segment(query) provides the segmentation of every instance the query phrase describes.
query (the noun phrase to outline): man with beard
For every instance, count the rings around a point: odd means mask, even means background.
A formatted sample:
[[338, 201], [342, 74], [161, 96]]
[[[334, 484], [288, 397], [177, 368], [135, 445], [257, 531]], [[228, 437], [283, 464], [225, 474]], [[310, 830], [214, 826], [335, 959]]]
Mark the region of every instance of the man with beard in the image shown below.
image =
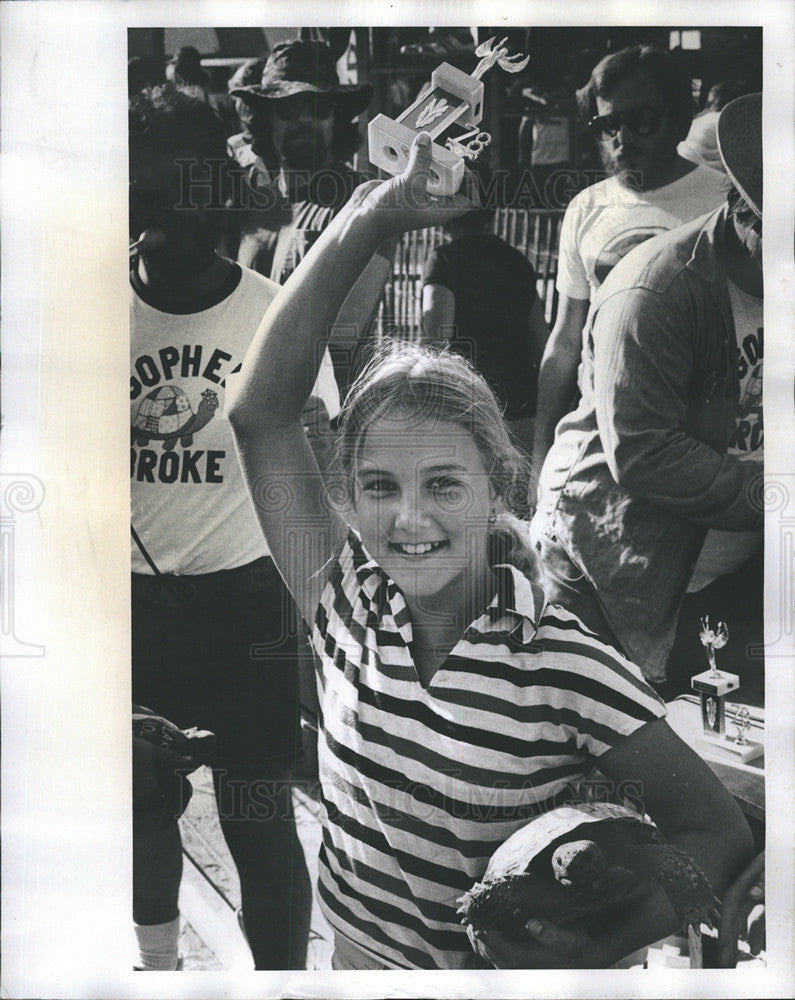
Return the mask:
[[568, 205], [561, 230], [557, 286], [560, 295], [555, 324], [546, 346], [539, 373], [533, 464], [536, 477], [551, 446], [557, 423], [576, 402], [578, 368], [582, 352], [582, 333], [592, 299], [614, 265], [639, 243], [715, 209], [725, 200], [727, 188], [724, 175], [680, 157], [676, 145], [686, 137], [694, 114], [690, 80], [670, 54], [649, 46], [632, 46], [603, 58], [595, 67], [588, 83], [577, 95], [579, 108], [598, 140], [603, 163], [610, 176], [577, 194]]
[[[229, 140], [230, 151], [245, 173], [245, 183], [239, 197], [243, 210], [237, 261], [283, 284], [323, 230], [365, 177], [355, 172], [348, 163], [361, 142], [358, 126], [354, 119], [368, 107], [373, 91], [371, 84], [340, 84], [330, 47], [322, 42], [298, 40], [276, 46], [266, 61], [259, 83], [231, 87], [230, 94], [237, 99], [243, 132]], [[362, 333], [373, 317], [394, 261], [393, 241], [379, 248], [343, 306], [336, 323], [337, 330], [330, 349], [340, 390], [350, 383], [356, 350]]]
[[[262, 538], [238, 463], [231, 428], [224, 416], [226, 390], [278, 288], [274, 283], [214, 251], [223, 220], [226, 142], [222, 123], [202, 97], [168, 83], [133, 97], [129, 107], [130, 231], [134, 244], [131, 311], [132, 701], [183, 728], [196, 727], [215, 733], [217, 747], [211, 763], [221, 826], [240, 878], [243, 922], [257, 969], [304, 968], [311, 904], [310, 883], [294, 820], [289, 785], [300, 749], [297, 650], [292, 605]], [[175, 766], [190, 772], [197, 760], [134, 740], [134, 918], [140, 953], [136, 968], [176, 969], [179, 928], [178, 897], [182, 866], [177, 818], [189, 788], [175, 781]], [[328, 357], [315, 389], [333, 415], [339, 403]], [[137, 716], [142, 731], [175, 734], [167, 723]]]
[[585, 332], [579, 407], [561, 421], [541, 474], [538, 506], [531, 530], [546, 573], [545, 588], [550, 601], [575, 608], [584, 622], [613, 641], [654, 683], [663, 680], [685, 592], [698, 592], [689, 599], [691, 674], [704, 657], [696, 635], [698, 616], [708, 612], [728, 622], [735, 638], [723, 661], [727, 669], [747, 673], [746, 649], [753, 639], [761, 646], [762, 530], [762, 332], [763, 292], [761, 258], [762, 206], [761, 93], [731, 101], [717, 123], [720, 154], [732, 184], [726, 204], [708, 216], [645, 243], [617, 265], [595, 297]]
[[234, 86], [229, 91], [236, 100], [244, 132], [229, 139], [230, 151], [245, 170], [250, 190], [243, 192], [243, 205], [254, 209], [242, 225], [238, 261], [282, 283], [337, 210], [347, 201], [354, 187], [363, 180], [348, 164], [361, 139], [354, 118], [366, 109], [372, 95], [372, 85], [340, 85], [330, 49], [324, 43], [298, 40], [276, 46], [265, 63], [258, 83]]

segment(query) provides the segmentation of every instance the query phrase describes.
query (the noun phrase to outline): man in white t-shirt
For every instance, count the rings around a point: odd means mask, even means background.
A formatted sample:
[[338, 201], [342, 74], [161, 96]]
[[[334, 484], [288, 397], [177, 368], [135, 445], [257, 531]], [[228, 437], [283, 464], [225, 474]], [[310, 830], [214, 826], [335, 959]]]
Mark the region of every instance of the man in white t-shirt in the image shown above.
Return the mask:
[[[239, 466], [231, 426], [225, 416], [227, 390], [278, 287], [270, 280], [217, 254], [214, 248], [223, 222], [225, 139], [222, 123], [206, 103], [189, 91], [168, 84], [134, 97], [130, 104], [130, 232], [137, 249], [131, 269], [130, 473], [132, 534], [132, 701], [182, 728], [214, 732], [217, 747], [210, 758], [221, 826], [240, 877], [243, 921], [256, 969], [304, 968], [311, 907], [310, 880], [296, 831], [289, 786], [300, 753], [298, 655], [294, 608], [270, 558]], [[188, 772], [200, 762], [182, 746], [182, 759], [167, 755], [177, 729], [138, 715], [133, 734], [155, 735], [161, 746], [134, 738], [133, 905], [139, 952], [137, 969], [178, 968], [180, 837], [176, 821], [190, 788], [173, 780], [175, 763]], [[313, 418], [335, 416], [340, 404], [328, 355], [314, 390]], [[269, 497], [267, 482], [260, 484], [264, 501], [289, 502], [289, 498]]]
[[618, 263], [596, 296], [585, 329], [581, 376], [582, 396], [576, 410], [562, 418], [541, 473], [537, 510], [531, 528], [544, 574], [547, 598], [576, 608], [582, 621], [620, 647], [667, 696], [684, 692], [705, 663], [698, 626], [702, 615], [727, 622], [731, 641], [721, 654], [723, 667], [741, 675], [742, 694], [758, 704], [763, 691], [762, 630], [763, 431], [761, 397], [763, 357], [762, 190], [761, 93], [734, 100], [721, 111], [716, 138], [731, 185], [725, 204], [710, 214], [646, 242]]
[[714, 210], [724, 201], [729, 187], [724, 174], [681, 158], [676, 146], [688, 134], [693, 112], [690, 82], [669, 53], [647, 46], [634, 46], [605, 57], [593, 70], [588, 84], [577, 94], [579, 105], [599, 141], [601, 157], [610, 176], [577, 194], [568, 205], [561, 230], [557, 285], [560, 295], [555, 325], [546, 346], [539, 373], [533, 465], [536, 478], [553, 440], [557, 422], [571, 409], [576, 399], [577, 373], [582, 351], [582, 334], [591, 301], [614, 265], [643, 241]]

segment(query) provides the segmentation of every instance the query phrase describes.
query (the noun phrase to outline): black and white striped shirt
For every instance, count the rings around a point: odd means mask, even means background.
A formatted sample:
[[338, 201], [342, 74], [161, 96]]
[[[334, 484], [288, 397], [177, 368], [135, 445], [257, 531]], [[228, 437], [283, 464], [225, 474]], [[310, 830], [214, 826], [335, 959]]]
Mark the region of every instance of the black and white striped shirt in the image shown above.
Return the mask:
[[593, 760], [640, 726], [665, 714], [665, 707], [631, 664], [561, 607], [547, 605], [536, 624], [531, 583], [513, 566], [495, 566], [496, 594], [489, 607], [470, 626], [426, 689], [419, 681], [411, 656], [412, 629], [403, 595], [351, 532], [322, 596], [312, 636], [319, 660], [320, 772], [326, 817], [320, 856], [319, 894], [323, 911], [333, 929], [387, 965], [399, 968], [472, 968], [479, 964], [456, 914], [457, 898], [482, 876], [494, 850], [530, 819], [570, 799], [572, 783], [591, 767]]

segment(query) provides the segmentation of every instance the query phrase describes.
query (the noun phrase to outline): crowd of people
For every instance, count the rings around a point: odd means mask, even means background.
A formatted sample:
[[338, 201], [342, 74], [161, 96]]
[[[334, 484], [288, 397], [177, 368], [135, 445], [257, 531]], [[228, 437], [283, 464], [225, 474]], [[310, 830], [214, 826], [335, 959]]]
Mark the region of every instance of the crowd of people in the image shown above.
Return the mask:
[[[295, 823], [290, 786], [308, 776], [324, 813], [317, 897], [334, 934], [333, 969], [601, 968], [681, 928], [665, 894], [652, 892], [596, 927], [531, 921], [522, 939], [460, 923], [455, 901], [482, 876], [495, 849], [536, 815], [574, 799], [594, 767], [616, 787], [634, 781], [646, 812], [670, 843], [686, 851], [724, 902], [719, 961], [733, 965], [749, 911], [764, 898], [764, 866], [741, 810], [713, 772], [668, 726], [665, 704], [701, 667], [682, 639], [700, 614], [729, 617], [740, 638], [731, 667], [761, 693], [762, 663], [740, 660], [761, 635], [762, 513], [756, 485], [762, 466], [761, 94], [743, 94], [694, 123], [690, 81], [662, 50], [637, 45], [602, 58], [577, 97], [610, 175], [572, 198], [560, 232], [557, 317], [548, 331], [532, 266], [495, 232], [489, 168], [477, 164], [454, 196], [429, 196], [430, 137], [418, 134], [405, 172], [388, 180], [367, 179], [351, 166], [372, 87], [340, 82], [328, 47], [297, 39], [239, 67], [223, 108], [209, 94], [197, 54], [180, 50], [162, 84], [131, 65], [129, 119], [130, 179], [133, 797], [136, 969], [179, 969], [180, 816], [191, 794], [188, 773], [210, 765], [221, 827], [241, 881], [241, 922], [257, 969], [304, 969], [313, 890]], [[442, 226], [450, 237], [424, 263], [421, 341], [376, 341], [372, 324], [404, 232]]]

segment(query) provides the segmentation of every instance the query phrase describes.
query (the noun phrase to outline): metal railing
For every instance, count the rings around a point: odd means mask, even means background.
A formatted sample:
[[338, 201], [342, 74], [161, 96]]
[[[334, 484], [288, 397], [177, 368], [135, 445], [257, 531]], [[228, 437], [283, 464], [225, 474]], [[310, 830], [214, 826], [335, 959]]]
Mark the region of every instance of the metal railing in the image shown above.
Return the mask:
[[[387, 283], [377, 314], [376, 332], [379, 337], [387, 334], [404, 339], [417, 340], [421, 327], [421, 297], [422, 275], [426, 261], [435, 248], [448, 240], [441, 228], [406, 232], [397, 247], [392, 277]], [[538, 295], [543, 303], [547, 322], [552, 326], [557, 306], [557, 293], [555, 286], [557, 271], [559, 235], [564, 211], [550, 210], [499, 209], [496, 213], [494, 232], [520, 251], [528, 258], [536, 273]]]

